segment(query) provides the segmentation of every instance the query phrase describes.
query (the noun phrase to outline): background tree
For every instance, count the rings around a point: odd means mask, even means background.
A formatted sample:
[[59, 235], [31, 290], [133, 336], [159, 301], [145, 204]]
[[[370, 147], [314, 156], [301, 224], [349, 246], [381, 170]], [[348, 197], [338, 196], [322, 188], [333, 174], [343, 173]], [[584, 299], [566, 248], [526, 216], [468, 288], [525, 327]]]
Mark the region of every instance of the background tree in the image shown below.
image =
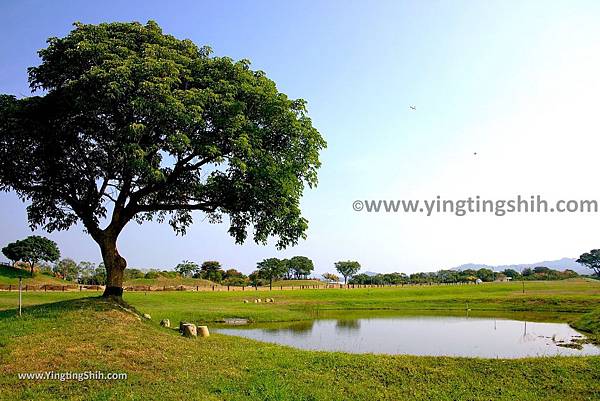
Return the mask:
[[362, 284], [360, 285], [367, 284], [374, 284], [374, 280], [373, 277], [363, 273], [359, 274], [357, 274], [353, 275], [349, 281], [350, 284]]
[[490, 282], [494, 281], [495, 277], [495, 273], [490, 269], [484, 268], [482, 268], [477, 271], [476, 276], [484, 282]]
[[78, 265], [79, 276], [78, 279], [79, 283], [84, 284], [95, 284], [94, 279], [95, 271], [97, 267], [94, 262], [85, 261], [81, 261]]
[[79, 271], [77, 263], [72, 259], [66, 258], [59, 261], [54, 267], [53, 271], [59, 275], [65, 280], [72, 281], [76, 281], [79, 275]]
[[600, 276], [600, 249], [594, 249], [589, 252], [583, 253], [576, 261], [576, 262], [585, 266], [593, 270], [595, 275]]
[[186, 260], [176, 266], [174, 270], [180, 274], [184, 277], [191, 277], [196, 273], [198, 272], [199, 268], [198, 264], [194, 262]]
[[294, 275], [297, 279], [304, 278], [306, 279], [311, 273], [314, 269], [314, 265], [312, 260], [307, 257], [303, 256], [295, 256], [287, 261], [287, 265], [288, 269], [292, 271]]
[[145, 273], [141, 270], [136, 268], [126, 268], [124, 271], [124, 280], [129, 280], [140, 279], [145, 277]]
[[336, 275], [332, 273], [325, 273], [322, 275], [325, 280], [329, 282], [334, 283], [339, 281], [339, 276]]
[[156, 269], [149, 269], [151, 270], [147, 271], [144, 277], [144, 278], [149, 279], [155, 279], [160, 277], [160, 272]]
[[106, 269], [103, 263], [102, 261], [94, 271], [93, 282], [93, 284], [98, 285], [105, 285], [106, 283]]
[[258, 270], [256, 270], [251, 273], [248, 276], [249, 281], [251, 285], [256, 287], [261, 286], [265, 283], [265, 279], [261, 278]]
[[282, 259], [282, 261], [285, 265], [285, 271], [283, 277], [284, 279], [289, 280], [290, 280], [294, 278], [294, 271], [290, 265], [289, 263], [289, 259]]
[[39, 272], [43, 274], [51, 275], [52, 277], [53, 273], [53, 269], [55, 267], [51, 264], [47, 262], [40, 262], [38, 265]]
[[506, 276], [509, 277], [514, 280], [519, 278], [520, 277], [520, 273], [517, 271], [513, 269], [505, 269], [505, 270], [501, 272]]
[[12, 262], [12, 266], [15, 267], [16, 263], [21, 260], [24, 253], [22, 247], [19, 242], [21, 241], [18, 241], [7, 244], [2, 250], [2, 253]]
[[54, 262], [60, 258], [60, 252], [56, 243], [55, 242], [44, 237], [32, 235], [22, 240], [15, 241], [12, 251], [17, 253], [12, 256], [17, 257], [19, 261], [23, 261], [28, 263], [31, 270], [31, 277], [34, 273], [34, 267], [39, 261]]
[[200, 270], [200, 277], [204, 279], [212, 281], [219, 284], [222, 280], [225, 272], [221, 268], [221, 264], [217, 261], [206, 261], [201, 264]]
[[355, 274], [359, 271], [361, 267], [359, 262], [353, 261], [340, 261], [335, 263], [335, 267], [338, 272], [344, 277], [344, 284], [347, 284], [347, 279]]
[[14, 190], [20, 198], [31, 202], [27, 209], [29, 225], [51, 231], [68, 229], [79, 220], [98, 245], [107, 271], [107, 285], [104, 295], [121, 297], [125, 260], [117, 249], [117, 238], [130, 221], [167, 220], [176, 232], [183, 234], [191, 223], [193, 210], [204, 212], [211, 222], [220, 222], [223, 215], [228, 215], [230, 235], [239, 243], [245, 242], [251, 226], [254, 242], [263, 243], [275, 236], [278, 249], [292, 245], [305, 236], [308, 221], [301, 216], [300, 201], [304, 188], [316, 185], [320, 151], [327, 145], [308, 117], [304, 101], [288, 99], [263, 72], [250, 70], [250, 61], [211, 56], [211, 50], [163, 33], [158, 25], [152, 21], [144, 25], [137, 23], [77, 24], [65, 38], [49, 38], [47, 48], [40, 50], [41, 64], [28, 69], [30, 88], [41, 91], [41, 95], [17, 99], [10, 95], [0, 95], [0, 190]]
[[408, 280], [407, 274], [394, 272], [392, 273], [388, 273], [383, 275], [383, 280], [385, 284], [397, 284], [406, 283]]
[[285, 274], [287, 265], [284, 261], [277, 258], [268, 258], [258, 263], [257, 265], [259, 277], [269, 280], [269, 286], [272, 291], [272, 285], [273, 279], [281, 278]]
[[226, 270], [223, 276], [223, 280], [222, 285], [230, 285], [239, 286], [247, 284], [248, 278], [242, 273], [235, 269], [231, 268]]

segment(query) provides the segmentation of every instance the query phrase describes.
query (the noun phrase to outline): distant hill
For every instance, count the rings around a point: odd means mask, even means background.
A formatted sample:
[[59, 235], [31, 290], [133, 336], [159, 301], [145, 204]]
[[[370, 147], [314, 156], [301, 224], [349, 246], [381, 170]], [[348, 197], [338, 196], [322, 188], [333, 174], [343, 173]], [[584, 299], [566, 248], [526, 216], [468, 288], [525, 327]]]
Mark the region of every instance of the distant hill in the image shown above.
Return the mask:
[[570, 269], [580, 274], [592, 274], [591, 270], [575, 262], [576, 258], [561, 258], [563, 259], [525, 264], [501, 265], [492, 265], [468, 263], [452, 268], [451, 270], [463, 271], [469, 269], [477, 270], [482, 268], [486, 268], [495, 271], [502, 271], [506, 269], [513, 269], [517, 271], [520, 271], [525, 268], [533, 268], [539, 266], [544, 266], [554, 270], [562, 271], [566, 269]]

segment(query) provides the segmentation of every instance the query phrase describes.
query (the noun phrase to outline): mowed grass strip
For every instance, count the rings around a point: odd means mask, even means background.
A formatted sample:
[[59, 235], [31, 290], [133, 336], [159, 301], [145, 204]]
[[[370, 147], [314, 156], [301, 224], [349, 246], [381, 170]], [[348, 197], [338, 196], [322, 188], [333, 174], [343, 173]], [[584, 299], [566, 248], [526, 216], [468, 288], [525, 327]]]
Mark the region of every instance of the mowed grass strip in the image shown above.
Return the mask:
[[[155, 323], [142, 321], [118, 306], [98, 298], [89, 298], [27, 307], [22, 318], [17, 318], [12, 309], [0, 313], [0, 399], [15, 400], [172, 400], [191, 399], [214, 400], [520, 400], [595, 400], [600, 392], [600, 357], [571, 358], [549, 358], [506, 360], [369, 355], [302, 351], [286, 347], [215, 334], [208, 338], [191, 340], [180, 337], [175, 331], [158, 327]], [[41, 372], [50, 370], [62, 372], [75, 371], [127, 372], [128, 380], [106, 381], [26, 381], [17, 379], [18, 372]]]

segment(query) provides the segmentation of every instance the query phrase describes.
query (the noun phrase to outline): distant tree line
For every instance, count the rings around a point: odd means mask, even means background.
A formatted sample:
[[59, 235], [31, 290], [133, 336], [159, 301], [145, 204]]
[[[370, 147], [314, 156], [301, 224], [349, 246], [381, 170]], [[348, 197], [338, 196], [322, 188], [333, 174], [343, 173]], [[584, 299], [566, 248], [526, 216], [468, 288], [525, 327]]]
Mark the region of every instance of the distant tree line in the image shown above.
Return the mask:
[[272, 288], [273, 281], [281, 279], [294, 280], [307, 279], [314, 269], [314, 264], [312, 260], [304, 256], [295, 256], [289, 259], [268, 258], [257, 263], [257, 269], [248, 276], [250, 284], [254, 286], [259, 286], [268, 284]]
[[[200, 264], [187, 260], [182, 261], [172, 270], [125, 268], [124, 273], [124, 280], [170, 278], [196, 278], [208, 280], [224, 285], [239, 286], [272, 286], [275, 280], [294, 280], [307, 279], [314, 270], [314, 262], [306, 256], [295, 256], [289, 259], [268, 258], [258, 262], [255, 270], [247, 276], [235, 268], [223, 269], [219, 261], [209, 260]], [[485, 282], [515, 280], [561, 280], [580, 276], [571, 269], [560, 271], [543, 266], [524, 269], [520, 272], [509, 268], [497, 273], [488, 268], [459, 270], [440, 270], [436, 272], [422, 272], [407, 274], [398, 272], [372, 275], [359, 273], [361, 266], [358, 261], [337, 261], [334, 266], [338, 274], [344, 278], [344, 283], [353, 284], [371, 284], [375, 285], [396, 284], [466, 283], [480, 281]], [[35, 267], [42, 274], [50, 275], [81, 284], [102, 285], [106, 283], [106, 270], [103, 262], [98, 265], [88, 261], [77, 262], [69, 258], [60, 259], [60, 250], [55, 242], [43, 237], [34, 235], [8, 244], [2, 249], [2, 253], [11, 261], [13, 266], [27, 270], [33, 276]], [[596, 249], [581, 255], [577, 262], [591, 269], [596, 276], [600, 276], [600, 250]], [[322, 275], [327, 282], [339, 282], [339, 276], [329, 272]]]
[[408, 275], [404, 273], [392, 273], [372, 275], [362, 274], [354, 275], [349, 281], [350, 284], [372, 284], [376, 285], [389, 284], [415, 284], [450, 283], [464, 283], [475, 282], [479, 280], [486, 282], [512, 280], [559, 280], [580, 276], [575, 271], [567, 269], [563, 271], [558, 271], [542, 266], [523, 269], [522, 273], [512, 269], [506, 269], [500, 272], [495, 272], [490, 269], [484, 268], [476, 270], [472, 269], [468, 269], [460, 271], [456, 270], [440, 270], [436, 272], [419, 272]]
[[246, 275], [233, 268], [225, 270], [221, 268], [220, 262], [216, 261], [206, 261], [199, 265], [197, 263], [189, 261], [184, 261], [175, 267], [175, 271], [184, 277], [198, 278], [207, 280], [224, 285], [232, 285], [236, 286], [247, 285], [248, 279]]

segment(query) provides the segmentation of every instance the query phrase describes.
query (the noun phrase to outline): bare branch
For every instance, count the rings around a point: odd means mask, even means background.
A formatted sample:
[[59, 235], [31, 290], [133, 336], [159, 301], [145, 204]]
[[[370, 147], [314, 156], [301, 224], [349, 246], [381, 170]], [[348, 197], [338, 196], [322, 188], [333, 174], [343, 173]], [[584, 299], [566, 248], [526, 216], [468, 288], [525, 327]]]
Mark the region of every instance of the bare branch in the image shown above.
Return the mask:
[[103, 193], [102, 196], [106, 197], [112, 201], [116, 203], [117, 201], [117, 200], [107, 193]]

